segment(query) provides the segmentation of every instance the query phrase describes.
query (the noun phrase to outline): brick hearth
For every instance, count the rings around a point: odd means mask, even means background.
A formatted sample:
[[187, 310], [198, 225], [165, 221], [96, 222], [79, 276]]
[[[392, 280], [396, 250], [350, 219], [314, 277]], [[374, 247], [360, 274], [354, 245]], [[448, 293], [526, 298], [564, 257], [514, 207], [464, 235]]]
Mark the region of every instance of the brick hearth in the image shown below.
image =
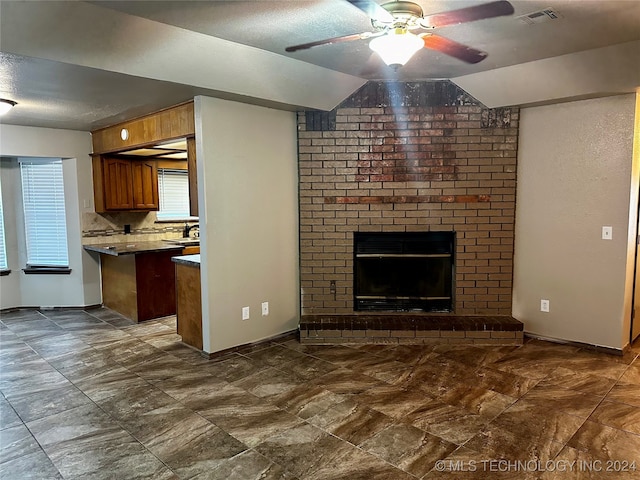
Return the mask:
[[508, 316], [475, 316], [395, 314], [375, 315], [303, 315], [300, 325], [300, 343], [321, 345], [334, 344], [469, 344], [480, 345], [521, 345], [523, 341], [523, 323]]

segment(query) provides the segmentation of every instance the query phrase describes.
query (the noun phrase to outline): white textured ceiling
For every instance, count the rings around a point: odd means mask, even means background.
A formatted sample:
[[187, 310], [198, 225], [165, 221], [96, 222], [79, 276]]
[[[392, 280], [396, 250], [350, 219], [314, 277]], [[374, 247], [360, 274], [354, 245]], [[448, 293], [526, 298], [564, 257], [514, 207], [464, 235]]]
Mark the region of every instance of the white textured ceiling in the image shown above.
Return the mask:
[[[488, 52], [488, 58], [479, 64], [469, 65], [440, 53], [428, 50], [421, 51], [397, 73], [383, 63], [368, 47], [368, 40], [320, 46], [308, 50], [291, 53], [284, 52], [287, 46], [343, 35], [371, 31], [371, 23], [366, 14], [343, 0], [275, 1], [114, 1], [96, 2], [102, 6], [194, 31], [266, 50], [370, 80], [397, 78], [406, 80], [451, 78], [472, 73], [640, 39], [640, 0], [511, 0], [515, 10], [514, 15], [441, 28], [435, 31], [440, 35]], [[421, 5], [425, 14], [437, 13], [489, 2], [482, 0], [413, 0]], [[541, 10], [551, 7], [563, 17], [547, 23], [528, 25], [517, 19], [518, 16]]]
[[[640, 0], [514, 0], [515, 15], [438, 29], [437, 34], [488, 52], [488, 59], [473, 66], [436, 52], [423, 50], [395, 73], [369, 50], [367, 40], [322, 46], [289, 54], [283, 50], [290, 45], [371, 30], [370, 21], [364, 13], [344, 0], [244, 1], [195, 1], [19, 2], [0, 0], [0, 96], [20, 102], [1, 122], [12, 124], [90, 130], [178, 103], [199, 94], [215, 96], [282, 108], [331, 108], [367, 79], [410, 80], [450, 78], [484, 78], [492, 72], [509, 72], [512, 67], [640, 40]], [[427, 14], [487, 3], [475, 0], [416, 0]], [[528, 26], [515, 17], [550, 7], [560, 14], [560, 19]], [[640, 71], [640, 55], [631, 54], [628, 63]]]

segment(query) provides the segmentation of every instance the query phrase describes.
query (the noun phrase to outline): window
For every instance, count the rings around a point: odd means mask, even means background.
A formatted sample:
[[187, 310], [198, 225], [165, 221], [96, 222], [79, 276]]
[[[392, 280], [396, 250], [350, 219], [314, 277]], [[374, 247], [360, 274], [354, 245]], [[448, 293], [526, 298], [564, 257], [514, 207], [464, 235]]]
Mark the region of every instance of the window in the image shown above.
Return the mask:
[[157, 220], [181, 220], [190, 219], [189, 191], [188, 174], [187, 170], [166, 169], [162, 168], [158, 170], [159, 193], [160, 207], [157, 216]]
[[7, 259], [5, 238], [4, 229], [4, 218], [2, 202], [1, 187], [0, 189], [0, 271], [8, 271], [8, 264]]
[[27, 257], [27, 274], [29, 269], [35, 270], [42, 269], [51, 271], [68, 267], [68, 253], [65, 208], [62, 163], [61, 159], [33, 160], [22, 159], [20, 162]]

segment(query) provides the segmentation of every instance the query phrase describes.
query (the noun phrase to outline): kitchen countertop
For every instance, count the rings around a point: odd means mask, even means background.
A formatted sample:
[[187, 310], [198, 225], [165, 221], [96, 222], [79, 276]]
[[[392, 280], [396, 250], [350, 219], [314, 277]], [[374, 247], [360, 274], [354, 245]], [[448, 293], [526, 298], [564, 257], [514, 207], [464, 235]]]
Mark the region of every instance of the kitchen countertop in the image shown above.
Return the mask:
[[186, 265], [187, 266], [200, 267], [200, 254], [193, 254], [191, 255], [187, 255], [172, 257], [172, 261], [178, 264]]
[[138, 254], [139, 253], [147, 253], [169, 251], [174, 250], [178, 252], [185, 248], [183, 245], [172, 243], [165, 241], [159, 240], [157, 241], [147, 241], [127, 243], [112, 243], [96, 245], [83, 245], [84, 249], [91, 252], [115, 256]]

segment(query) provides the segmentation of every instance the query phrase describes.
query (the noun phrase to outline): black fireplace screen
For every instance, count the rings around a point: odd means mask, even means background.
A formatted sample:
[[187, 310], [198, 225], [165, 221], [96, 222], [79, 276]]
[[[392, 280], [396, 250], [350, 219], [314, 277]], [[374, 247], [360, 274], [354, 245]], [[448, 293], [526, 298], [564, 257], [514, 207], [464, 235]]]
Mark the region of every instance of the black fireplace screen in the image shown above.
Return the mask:
[[443, 312], [452, 311], [454, 232], [368, 233], [356, 232], [354, 236], [355, 267], [354, 280], [355, 310], [364, 311], [412, 311]]

